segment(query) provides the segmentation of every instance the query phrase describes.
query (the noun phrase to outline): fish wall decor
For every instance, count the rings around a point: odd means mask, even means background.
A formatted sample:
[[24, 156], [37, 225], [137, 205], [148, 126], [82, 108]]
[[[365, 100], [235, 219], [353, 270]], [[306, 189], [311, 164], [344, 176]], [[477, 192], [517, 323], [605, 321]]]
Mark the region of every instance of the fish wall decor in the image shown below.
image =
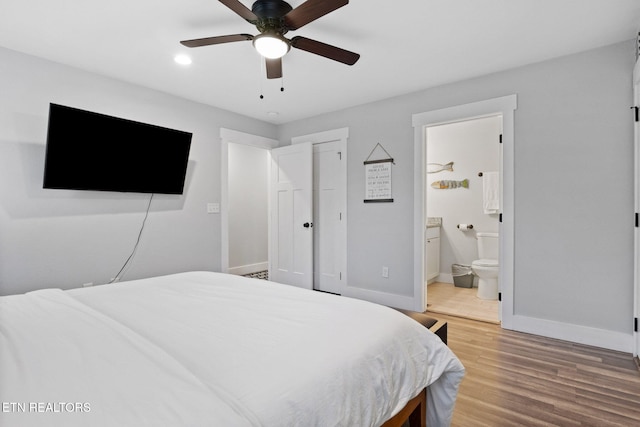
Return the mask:
[[430, 186], [436, 189], [446, 189], [465, 188], [469, 188], [469, 182], [468, 178], [460, 181], [450, 180], [444, 180], [434, 181]]
[[438, 173], [444, 171], [453, 171], [453, 166], [454, 162], [449, 162], [449, 163], [442, 165], [444, 164], [434, 163], [427, 163], [427, 173], [429, 174], [434, 173]]

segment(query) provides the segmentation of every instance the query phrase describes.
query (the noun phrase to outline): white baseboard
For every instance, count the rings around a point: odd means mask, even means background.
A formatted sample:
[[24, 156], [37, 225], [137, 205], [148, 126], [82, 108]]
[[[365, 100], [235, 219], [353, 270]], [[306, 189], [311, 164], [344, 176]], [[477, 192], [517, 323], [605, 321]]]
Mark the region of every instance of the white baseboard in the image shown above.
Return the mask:
[[242, 275], [249, 274], [261, 271], [264, 271], [268, 269], [268, 262], [265, 262], [246, 265], [233, 267], [229, 267], [228, 273], [238, 275]]
[[[513, 315], [510, 320], [508, 329], [556, 339], [629, 353], [633, 353], [633, 335], [624, 333], [542, 319], [519, 315]], [[387, 306], [409, 310], [416, 310], [413, 297], [347, 286], [343, 296], [357, 298]]]
[[397, 308], [413, 311], [417, 309], [414, 305], [414, 300], [413, 296], [406, 296], [371, 290], [347, 286], [343, 294], [345, 296], [359, 299], [387, 306]]
[[542, 319], [518, 315], [512, 315], [510, 323], [510, 329], [517, 331], [583, 344], [629, 353], [633, 353], [633, 335], [612, 331]]
[[441, 273], [437, 276], [436, 280], [437, 282], [442, 283], [449, 283], [453, 284], [454, 283], [452, 274], [450, 273]]

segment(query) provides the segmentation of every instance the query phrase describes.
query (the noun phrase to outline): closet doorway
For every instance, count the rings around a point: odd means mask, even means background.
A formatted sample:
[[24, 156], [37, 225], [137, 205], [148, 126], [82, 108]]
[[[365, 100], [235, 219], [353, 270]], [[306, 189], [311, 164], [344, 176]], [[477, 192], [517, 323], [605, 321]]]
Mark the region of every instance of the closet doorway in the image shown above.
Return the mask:
[[346, 189], [347, 183], [347, 150], [348, 128], [342, 128], [333, 130], [300, 136], [292, 138], [292, 145], [311, 143], [313, 152], [313, 158], [311, 167], [313, 171], [313, 196], [312, 200], [313, 222], [313, 289], [341, 295], [345, 293], [347, 285], [347, 197]]
[[278, 146], [279, 141], [223, 128], [220, 132], [221, 140], [221, 197], [220, 201], [221, 245], [221, 272], [242, 275], [252, 275], [263, 278], [268, 278], [268, 246], [269, 224], [268, 220], [269, 208], [269, 172], [270, 150]]
[[[284, 230], [284, 236], [277, 235], [279, 228], [274, 226], [275, 222], [288, 215], [279, 215], [275, 206], [273, 184], [269, 182], [277, 165], [273, 162], [279, 149], [277, 141], [235, 131], [223, 129], [221, 133], [222, 145], [221, 240], [222, 252], [221, 271], [237, 274], [250, 274], [269, 264], [269, 270], [279, 267], [272, 264], [280, 262], [280, 253], [285, 257], [294, 252], [284, 246], [292, 233], [292, 228]], [[292, 138], [292, 146], [303, 143], [312, 144], [313, 156], [307, 168], [313, 171], [313, 185], [312, 196], [308, 201], [313, 213], [312, 218], [303, 220], [310, 225], [304, 230], [312, 232], [312, 267], [310, 272], [280, 275], [276, 270], [272, 276], [287, 277], [310, 273], [313, 289], [339, 294], [343, 293], [347, 283], [346, 260], [346, 145], [349, 130], [345, 128]], [[262, 161], [260, 151], [266, 156], [268, 166], [262, 180], [256, 177]], [[252, 164], [244, 164], [233, 158], [244, 155]], [[239, 254], [245, 257], [242, 265], [238, 265]], [[268, 243], [264, 241], [262, 234], [267, 234]], [[264, 194], [255, 193], [258, 186]], [[266, 227], [254, 225], [267, 223]], [[254, 212], [245, 212], [248, 208]], [[298, 284], [305, 282], [295, 280]], [[253, 221], [252, 225], [245, 221]]]

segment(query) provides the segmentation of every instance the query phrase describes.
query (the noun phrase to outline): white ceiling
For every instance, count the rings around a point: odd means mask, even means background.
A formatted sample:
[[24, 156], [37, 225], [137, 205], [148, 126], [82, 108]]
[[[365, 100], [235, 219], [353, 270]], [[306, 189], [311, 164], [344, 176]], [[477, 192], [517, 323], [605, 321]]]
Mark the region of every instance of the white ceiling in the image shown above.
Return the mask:
[[[10, 0], [0, 0], [0, 46], [27, 53], [141, 85], [273, 123], [279, 124], [497, 71], [635, 38], [640, 26], [640, 0], [353, 0], [347, 5], [286, 36], [300, 35], [360, 53], [362, 58], [352, 67], [293, 48], [283, 59], [283, 79], [266, 80], [263, 62], [248, 41], [190, 49], [179, 44], [180, 40], [220, 35], [243, 33], [257, 34], [257, 30], [217, 0]], [[172, 58], [179, 53], [188, 53], [194, 61], [189, 67], [177, 65]], [[240, 0], [250, 9], [252, 0]], [[293, 8], [304, 0], [291, 0]]]

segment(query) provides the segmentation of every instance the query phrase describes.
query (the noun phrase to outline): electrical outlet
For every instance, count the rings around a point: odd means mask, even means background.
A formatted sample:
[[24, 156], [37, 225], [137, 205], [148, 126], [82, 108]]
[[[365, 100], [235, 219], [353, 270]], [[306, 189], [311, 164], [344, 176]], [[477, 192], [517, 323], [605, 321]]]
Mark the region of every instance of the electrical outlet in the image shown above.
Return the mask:
[[218, 203], [207, 203], [207, 213], [213, 214], [214, 213], [220, 213], [220, 204]]
[[389, 277], [389, 268], [387, 266], [383, 266], [382, 269], [382, 277], [387, 278]]

